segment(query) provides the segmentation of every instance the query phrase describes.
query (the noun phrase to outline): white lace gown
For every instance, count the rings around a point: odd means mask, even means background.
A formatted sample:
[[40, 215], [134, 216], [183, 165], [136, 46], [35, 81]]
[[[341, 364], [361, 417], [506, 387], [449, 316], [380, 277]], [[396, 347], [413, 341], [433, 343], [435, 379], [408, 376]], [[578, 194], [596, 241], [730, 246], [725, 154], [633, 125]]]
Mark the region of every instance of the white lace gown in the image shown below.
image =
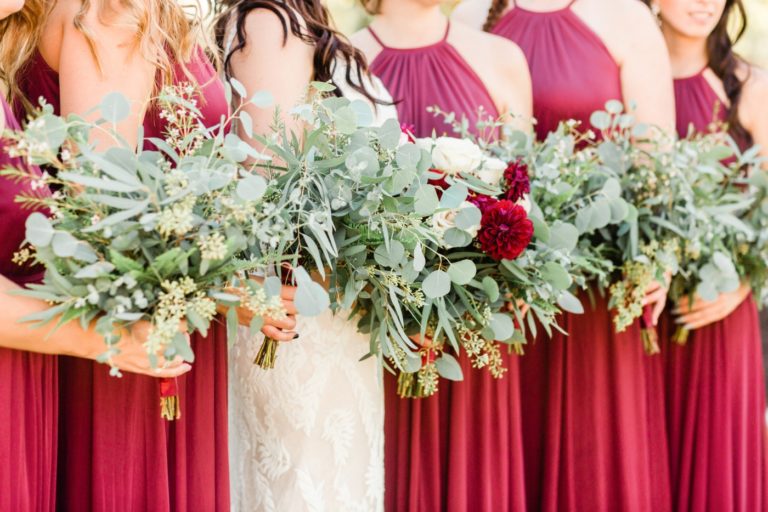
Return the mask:
[[[244, 512], [375, 512], [383, 510], [384, 475], [383, 444], [384, 400], [380, 373], [375, 358], [358, 361], [368, 350], [368, 336], [356, 332], [356, 322], [343, 313], [335, 315], [327, 312], [317, 318], [298, 318], [299, 339], [279, 346], [275, 369], [264, 370], [252, 363], [263, 340], [262, 336], [250, 337], [244, 328], [230, 352], [229, 365], [229, 395], [231, 492], [233, 511]], [[397, 116], [393, 106], [378, 106], [377, 122]], [[363, 99], [362, 95], [344, 85], [343, 79], [335, 80], [349, 99]], [[377, 81], [377, 97], [389, 99], [382, 85]], [[337, 69], [335, 76], [343, 76], [343, 69]]]

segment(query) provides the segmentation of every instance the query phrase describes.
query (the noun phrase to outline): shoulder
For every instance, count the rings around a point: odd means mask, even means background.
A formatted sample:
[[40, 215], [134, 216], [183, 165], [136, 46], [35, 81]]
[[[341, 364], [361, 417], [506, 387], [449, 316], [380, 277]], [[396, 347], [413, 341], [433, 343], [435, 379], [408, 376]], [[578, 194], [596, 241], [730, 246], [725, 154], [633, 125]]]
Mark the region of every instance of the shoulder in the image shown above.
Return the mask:
[[509, 39], [477, 29], [460, 22], [452, 21], [451, 28], [451, 37], [456, 45], [460, 45], [462, 49], [469, 52], [468, 56], [473, 59], [492, 60], [496, 68], [514, 70], [527, 69], [527, 60], [521, 48]]
[[481, 29], [485, 23], [489, 10], [492, 4], [492, 0], [462, 0], [456, 7], [451, 14], [451, 19], [464, 23], [469, 26], [474, 28]]
[[588, 19], [595, 30], [603, 39], [616, 60], [621, 64], [627, 60], [648, 60], [643, 57], [655, 59], [667, 54], [666, 46], [657, 22], [650, 10], [644, 3], [638, 0], [583, 0], [575, 4], [574, 8], [582, 13], [584, 19]]
[[367, 28], [363, 28], [355, 33], [350, 38], [350, 42], [363, 53], [370, 64], [381, 50], [380, 44], [376, 41]]
[[640, 42], [649, 38], [661, 40], [661, 33], [658, 24], [650, 10], [644, 3], [638, 0], [592, 0], [592, 4], [605, 11], [607, 15], [607, 20], [614, 29], [623, 33], [626, 39], [635, 42]]
[[765, 101], [768, 96], [768, 71], [752, 65], [745, 64], [742, 69], [741, 73], [745, 80], [742, 92], [741, 102], [739, 110], [744, 126], [751, 130], [751, 127], [760, 122], [768, 122], [768, 102]]
[[246, 41], [256, 43], [279, 44], [286, 45], [293, 40], [301, 40], [291, 30], [291, 24], [297, 22], [302, 31], [306, 30], [306, 22], [295, 10], [275, 4], [274, 6], [251, 9], [245, 16], [243, 25]]

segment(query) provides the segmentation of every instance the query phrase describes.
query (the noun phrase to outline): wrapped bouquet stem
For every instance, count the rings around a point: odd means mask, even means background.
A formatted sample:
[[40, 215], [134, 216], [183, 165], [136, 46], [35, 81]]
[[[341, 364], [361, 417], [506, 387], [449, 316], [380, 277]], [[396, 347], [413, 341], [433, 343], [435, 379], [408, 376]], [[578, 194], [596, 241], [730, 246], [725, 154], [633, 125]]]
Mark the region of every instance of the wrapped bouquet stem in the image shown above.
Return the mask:
[[[107, 347], [97, 360], [108, 364], [118, 352], [121, 332], [146, 320], [150, 325], [143, 344], [152, 365], [161, 359], [195, 361], [186, 333], [206, 335], [220, 305], [231, 308], [227, 318], [230, 340], [236, 331], [237, 315], [233, 306], [241, 306], [241, 298], [228, 292], [234, 279], [243, 273], [265, 268], [264, 239], [275, 240], [283, 227], [275, 225], [276, 212], [264, 206], [269, 181], [248, 171], [240, 164], [253, 150], [233, 134], [225, 134], [226, 119], [218, 127], [206, 128], [199, 121], [200, 113], [191, 98], [194, 88], [178, 86], [165, 89], [158, 102], [168, 123], [167, 138], [150, 140], [158, 150], [135, 150], [115, 135], [116, 146], [100, 151], [90, 141], [91, 130], [109, 130], [130, 113], [129, 101], [117, 94], [108, 95], [101, 104], [101, 119], [94, 123], [72, 115], [61, 119], [47, 104], [14, 139], [12, 150], [29, 162], [49, 169], [43, 180], [26, 169], [3, 169], [2, 174], [16, 180], [35, 180], [37, 186], [51, 186], [55, 191], [50, 197], [22, 196], [16, 200], [52, 213], [49, 217], [36, 211], [26, 219], [25, 259], [44, 265], [46, 272], [42, 284], [30, 284], [21, 294], [47, 301], [51, 308], [24, 319], [38, 326], [60, 319], [59, 324], [78, 320], [85, 329], [92, 325], [104, 338]], [[180, 416], [176, 380], [164, 380], [160, 382], [161, 415], [170, 421]], [[259, 316], [269, 302], [270, 292], [255, 284], [244, 306]], [[111, 367], [110, 374], [119, 378], [119, 368]]]
[[171, 421], [178, 420], [181, 416], [181, 412], [179, 403], [177, 379], [175, 378], [164, 378], [160, 380], [161, 413], [161, 417], [166, 420]]

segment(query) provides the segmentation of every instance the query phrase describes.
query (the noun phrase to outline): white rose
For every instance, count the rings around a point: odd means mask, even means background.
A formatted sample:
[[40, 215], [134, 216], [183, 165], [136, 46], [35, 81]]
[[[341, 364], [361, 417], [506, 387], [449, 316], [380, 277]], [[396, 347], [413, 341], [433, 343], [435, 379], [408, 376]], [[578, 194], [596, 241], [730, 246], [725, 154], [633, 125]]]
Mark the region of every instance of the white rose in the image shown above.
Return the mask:
[[450, 137], [439, 137], [434, 141], [434, 145], [431, 152], [433, 167], [451, 176], [456, 175], [460, 172], [466, 172], [471, 173], [477, 170], [483, 158], [482, 150], [470, 140]]
[[507, 163], [497, 158], [488, 158], [483, 161], [480, 169], [475, 172], [476, 177], [488, 185], [494, 187], [498, 186], [502, 178], [507, 167]]
[[532, 206], [532, 204], [528, 194], [524, 194], [517, 202], [516, 204], [522, 206], [528, 215], [529, 214]]
[[[450, 229], [456, 227], [455, 218], [460, 211], [466, 208], [476, 208], [476, 206], [468, 201], [464, 201], [459, 207], [452, 209], [448, 209], [434, 214], [431, 219], [431, 223], [434, 230], [438, 235], [439, 239], [442, 241], [445, 233]], [[474, 238], [475, 238], [480, 228], [479, 223], [468, 230], [465, 230]]]

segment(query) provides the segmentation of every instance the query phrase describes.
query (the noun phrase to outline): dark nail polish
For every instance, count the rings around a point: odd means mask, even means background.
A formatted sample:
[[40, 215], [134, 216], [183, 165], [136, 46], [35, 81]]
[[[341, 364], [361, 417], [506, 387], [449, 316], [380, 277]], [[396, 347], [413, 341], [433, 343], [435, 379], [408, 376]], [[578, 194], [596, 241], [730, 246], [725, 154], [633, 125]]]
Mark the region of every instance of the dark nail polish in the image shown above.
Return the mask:
[[295, 340], [299, 338], [299, 334], [295, 334], [293, 338], [293, 340]]

